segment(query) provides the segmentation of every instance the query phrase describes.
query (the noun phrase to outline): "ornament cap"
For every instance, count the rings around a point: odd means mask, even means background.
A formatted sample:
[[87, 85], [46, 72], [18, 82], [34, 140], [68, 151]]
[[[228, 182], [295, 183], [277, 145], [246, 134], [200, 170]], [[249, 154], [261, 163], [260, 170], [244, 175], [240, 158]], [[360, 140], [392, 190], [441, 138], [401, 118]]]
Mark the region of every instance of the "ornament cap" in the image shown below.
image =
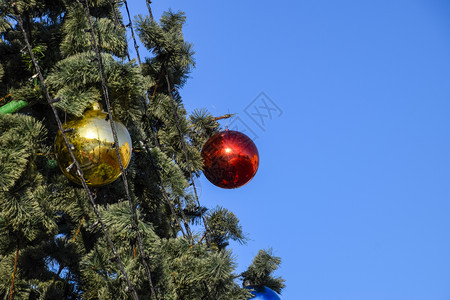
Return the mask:
[[101, 106], [100, 102], [94, 102], [92, 105], [91, 109], [95, 111], [102, 111], [102, 104]]
[[247, 287], [253, 285], [250, 280], [246, 279], [243, 281], [243, 287]]

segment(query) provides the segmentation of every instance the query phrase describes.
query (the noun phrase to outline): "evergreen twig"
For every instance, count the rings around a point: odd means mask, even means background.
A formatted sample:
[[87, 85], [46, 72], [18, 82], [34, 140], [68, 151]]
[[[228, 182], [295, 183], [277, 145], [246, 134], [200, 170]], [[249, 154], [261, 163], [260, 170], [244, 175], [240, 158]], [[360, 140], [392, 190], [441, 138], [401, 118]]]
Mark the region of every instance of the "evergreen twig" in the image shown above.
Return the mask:
[[158, 82], [156, 82], [154, 88], [153, 94], [152, 95], [152, 99], [151, 97], [149, 105], [150, 104], [151, 104], [154, 98], [155, 98], [156, 92], [158, 86]]
[[[234, 116], [236, 114], [226, 114], [224, 115], [219, 117], [215, 117], [214, 120], [215, 121], [221, 120], [223, 119], [227, 119]], [[189, 129], [195, 126], [196, 125], [192, 124], [188, 126], [187, 129]]]
[[[179, 226], [182, 232], [184, 238], [185, 236], [186, 238], [186, 234], [182, 227], [178, 216], [175, 211], [174, 207], [170, 201], [170, 199], [167, 193], [163, 187], [161, 187], [161, 191], [164, 199], [167, 203], [170, 209], [173, 216], [174, 216], [178, 226]], [[157, 177], [158, 183], [162, 184], [162, 181], [160, 175], [151, 155], [150, 150], [147, 144], [143, 142], [141, 142], [143, 145], [146, 151], [151, 163], [152, 167], [154, 170]], [[187, 225], [187, 222], [185, 218], [184, 220], [184, 224], [186, 228], [186, 231], [188, 231], [188, 236], [190, 239], [192, 235], [190, 231], [189, 225]]]
[[82, 220], [81, 220], [76, 232], [72, 240], [72, 242], [75, 242], [76, 238], [79, 233], [81, 229], [81, 227], [86, 217], [87, 216], [83, 216]]
[[18, 259], [19, 249], [18, 245], [17, 244], [15, 255], [15, 259], [13, 272], [11, 278], [12, 278], [11, 283], [10, 296], [10, 300], [14, 299], [13, 298], [14, 292], [15, 276], [17, 268]]
[[[179, 118], [177, 113], [175, 104], [175, 100], [172, 94], [172, 91], [168, 75], [165, 76], [167, 84], [168, 91], [175, 121], [177, 129], [179, 134], [182, 147], [185, 157], [189, 175], [190, 175], [191, 183], [193, 187], [195, 197], [198, 207], [201, 207], [195, 183], [194, 182], [192, 174], [191, 166], [186, 146], [186, 143], [180, 125]], [[208, 234], [210, 230], [206, 220], [203, 214], [201, 214], [205, 229], [206, 233], [206, 241], [209, 246], [210, 244]]]

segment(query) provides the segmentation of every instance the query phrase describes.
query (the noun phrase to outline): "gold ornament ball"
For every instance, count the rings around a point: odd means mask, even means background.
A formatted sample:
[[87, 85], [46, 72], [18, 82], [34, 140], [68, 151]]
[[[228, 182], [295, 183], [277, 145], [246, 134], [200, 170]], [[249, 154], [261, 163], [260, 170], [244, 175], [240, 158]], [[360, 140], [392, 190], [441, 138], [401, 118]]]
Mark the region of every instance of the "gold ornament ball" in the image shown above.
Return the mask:
[[[102, 186], [111, 183], [117, 179], [121, 173], [113, 136], [109, 120], [106, 113], [98, 109], [87, 111], [81, 119], [76, 119], [63, 124], [65, 130], [72, 129], [74, 130], [66, 133], [69, 143], [73, 145], [74, 149], [72, 150], [77, 160], [80, 164], [87, 185], [94, 187]], [[77, 173], [77, 169], [75, 165], [70, 168], [73, 161], [67, 148], [62, 133], [58, 131], [55, 141], [55, 152], [58, 163], [61, 170], [69, 179], [78, 184], [81, 184], [81, 180]], [[128, 166], [131, 158], [132, 144], [131, 138], [127, 129], [120, 121], [114, 119], [119, 145], [121, 158], [124, 168]]]

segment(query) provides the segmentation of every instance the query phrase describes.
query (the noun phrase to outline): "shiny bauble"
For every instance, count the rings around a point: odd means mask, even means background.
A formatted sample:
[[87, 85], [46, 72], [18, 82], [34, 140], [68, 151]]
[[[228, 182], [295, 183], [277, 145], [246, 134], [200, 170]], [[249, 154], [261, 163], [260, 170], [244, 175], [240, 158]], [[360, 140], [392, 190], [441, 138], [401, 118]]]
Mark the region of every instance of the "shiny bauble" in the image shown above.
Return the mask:
[[250, 298], [252, 300], [281, 300], [281, 296], [270, 288], [263, 286], [247, 286], [246, 289], [250, 289], [252, 294], [256, 297]]
[[[114, 181], [119, 177], [121, 173], [110, 122], [107, 118], [108, 114], [98, 109], [86, 111], [82, 118], [75, 119], [62, 125], [65, 130], [74, 129], [66, 133], [69, 143], [73, 145], [73, 152], [77, 160], [80, 164], [87, 185], [94, 187], [102, 186], [110, 183]], [[55, 144], [55, 152], [58, 163], [61, 170], [69, 179], [78, 184], [81, 184], [81, 180], [77, 173], [76, 165], [71, 167], [73, 161], [67, 148], [60, 130], [56, 135]], [[127, 167], [131, 159], [132, 143], [129, 133], [125, 126], [119, 121], [114, 119], [123, 167]]]
[[206, 177], [210, 182], [219, 187], [227, 189], [231, 189], [240, 187], [248, 183], [256, 174], [259, 164], [259, 156], [258, 151], [253, 141], [247, 136], [241, 132], [230, 130], [225, 130], [214, 135], [207, 141], [203, 147], [201, 154], [203, 159], [204, 166], [203, 170]]

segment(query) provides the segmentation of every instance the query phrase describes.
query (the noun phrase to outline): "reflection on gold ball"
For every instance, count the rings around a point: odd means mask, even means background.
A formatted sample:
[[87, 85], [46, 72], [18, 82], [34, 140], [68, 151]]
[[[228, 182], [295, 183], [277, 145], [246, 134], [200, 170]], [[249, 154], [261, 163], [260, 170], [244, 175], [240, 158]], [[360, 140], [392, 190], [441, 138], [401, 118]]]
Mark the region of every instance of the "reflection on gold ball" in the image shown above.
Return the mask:
[[[90, 186], [96, 187], [108, 184], [114, 181], [119, 177], [121, 173], [113, 136], [109, 121], [106, 119], [107, 113], [97, 110], [91, 110], [86, 112], [82, 118], [73, 120], [63, 124], [65, 130], [73, 128], [73, 131], [66, 133], [68, 140], [74, 147], [73, 153], [80, 164], [86, 183]], [[73, 162], [60, 131], [58, 131], [55, 141], [55, 151], [58, 163], [63, 173], [71, 180], [78, 184], [82, 184], [80, 178], [77, 174], [77, 169], [74, 165], [70, 170], [67, 169]], [[119, 120], [114, 120], [119, 144], [121, 160], [125, 169], [128, 165], [131, 158], [132, 144], [131, 138], [125, 126]]]

